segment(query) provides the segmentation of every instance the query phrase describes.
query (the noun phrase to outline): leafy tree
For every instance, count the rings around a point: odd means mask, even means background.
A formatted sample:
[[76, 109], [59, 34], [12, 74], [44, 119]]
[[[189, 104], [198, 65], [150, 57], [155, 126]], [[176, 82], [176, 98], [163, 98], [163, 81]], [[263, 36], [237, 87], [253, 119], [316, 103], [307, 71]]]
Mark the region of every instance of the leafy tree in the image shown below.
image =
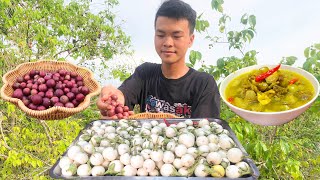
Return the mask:
[[116, 24], [115, 19], [116, 14], [112, 13], [112, 8], [118, 4], [118, 0], [107, 0], [101, 6], [105, 7], [103, 11], [93, 13], [90, 9], [90, 0], [73, 1], [66, 3], [62, 0], [50, 0], [46, 1], [26, 0], [0, 0], [0, 67], [1, 65], [0, 75], [4, 74], [3, 70], [5, 71], [14, 67], [19, 63], [33, 61], [40, 59], [46, 59], [63, 60], [67, 59], [76, 60], [82, 65], [86, 66], [92, 69], [100, 67], [106, 68], [106, 61], [113, 58], [116, 54], [124, 54], [129, 53], [130, 38], [122, 31], [121, 26]]
[[214, 76], [215, 79], [218, 80], [225, 77], [236, 70], [240, 69], [240, 68], [256, 64], [257, 63], [256, 56], [257, 52], [255, 50], [245, 51], [246, 44], [250, 43], [254, 37], [255, 33], [256, 17], [252, 15], [245, 14], [241, 17], [240, 22], [243, 26], [243, 29], [237, 31], [235, 30], [228, 30], [228, 24], [231, 20], [231, 17], [224, 13], [223, 8], [224, 0], [212, 0], [211, 5], [212, 9], [217, 12], [220, 16], [218, 26], [219, 32], [222, 34], [214, 35], [208, 30], [210, 26], [209, 21], [202, 19], [202, 14], [198, 16], [195, 28], [197, 32], [206, 34], [206, 39], [210, 40], [209, 46], [210, 50], [213, 46], [223, 43], [223, 44], [227, 43], [229, 46], [229, 50], [232, 49], [239, 51], [242, 57], [234, 57], [236, 56], [218, 58], [216, 66], [212, 65], [208, 65], [204, 64], [201, 60], [201, 52], [195, 51], [191, 51], [189, 59], [190, 63], [187, 64], [191, 67], [195, 67], [196, 63], [201, 63], [200, 71], [204, 71]]

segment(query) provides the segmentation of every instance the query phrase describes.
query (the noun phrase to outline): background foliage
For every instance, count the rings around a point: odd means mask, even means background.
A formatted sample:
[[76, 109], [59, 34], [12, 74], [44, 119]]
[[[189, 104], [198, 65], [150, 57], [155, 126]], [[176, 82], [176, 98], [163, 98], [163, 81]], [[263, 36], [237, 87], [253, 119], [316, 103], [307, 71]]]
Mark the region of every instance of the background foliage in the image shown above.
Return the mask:
[[[72, 1], [67, 4], [62, 0], [37, 1], [31, 0], [22, 1], [16, 0], [0, 0], [0, 72], [1, 76], [21, 63], [41, 59], [49, 59], [64, 60], [71, 57], [83, 66], [89, 66], [97, 73], [102, 73], [108, 68], [105, 62], [118, 54], [130, 53], [130, 38], [121, 30], [121, 26], [115, 24], [114, 20], [115, 16], [111, 9], [119, 3], [115, 0], [107, 0], [104, 5], [106, 10], [95, 14], [90, 13], [90, 0]], [[316, 101], [310, 109], [293, 121], [284, 125], [275, 127], [265, 127], [252, 124], [235, 115], [223, 102], [221, 105], [221, 118], [227, 121], [250, 156], [255, 162], [261, 174], [259, 179], [320, 179], [320, 97]], [[0, 179], [50, 179], [48, 171], [70, 144], [85, 125], [100, 117], [93, 99], [91, 106], [81, 113], [59, 121], [41, 121], [27, 116], [12, 104], [0, 99]], [[199, 15], [196, 26], [197, 33], [203, 33], [210, 42], [208, 48], [224, 43], [229, 43], [229, 49], [238, 50], [242, 56], [238, 57], [233, 56], [219, 58], [216, 65], [207, 65], [201, 59], [201, 52], [191, 50], [188, 65], [193, 68], [200, 64], [199, 70], [207, 72], [214, 76], [217, 81], [221, 80], [235, 70], [257, 63], [256, 50], [245, 50], [246, 45], [254, 38], [256, 31], [256, 19], [254, 15], [244, 14], [239, 21], [244, 29], [236, 30], [228, 30], [228, 23], [232, 19], [223, 11], [223, 0], [211, 0], [211, 9], [221, 15], [217, 27], [221, 34], [214, 35], [209, 31], [210, 23]], [[320, 44], [314, 44], [304, 50], [306, 59], [302, 68], [313, 74], [320, 82]], [[122, 80], [130, 75], [126, 68], [111, 69], [113, 76]], [[290, 56], [281, 58], [278, 63], [294, 65], [296, 57]], [[93, 59], [99, 59], [99, 67]], [[3, 83], [0, 79], [0, 87]]]

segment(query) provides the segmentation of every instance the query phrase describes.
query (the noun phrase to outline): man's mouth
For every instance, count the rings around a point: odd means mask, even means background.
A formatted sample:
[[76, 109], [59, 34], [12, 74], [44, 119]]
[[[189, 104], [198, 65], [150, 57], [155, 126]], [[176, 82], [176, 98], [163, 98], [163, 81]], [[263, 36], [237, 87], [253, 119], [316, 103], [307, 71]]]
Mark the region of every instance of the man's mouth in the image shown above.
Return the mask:
[[167, 54], [173, 54], [177, 52], [173, 51], [163, 50], [162, 53]]

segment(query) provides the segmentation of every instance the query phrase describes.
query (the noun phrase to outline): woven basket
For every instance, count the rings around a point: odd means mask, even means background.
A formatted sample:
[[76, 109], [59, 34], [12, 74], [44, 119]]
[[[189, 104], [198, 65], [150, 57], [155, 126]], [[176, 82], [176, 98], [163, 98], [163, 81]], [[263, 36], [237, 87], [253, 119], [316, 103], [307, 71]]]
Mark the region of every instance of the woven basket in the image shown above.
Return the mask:
[[165, 113], [149, 113], [145, 112], [147, 113], [141, 113], [132, 115], [127, 118], [130, 119], [163, 119], [167, 118], [169, 119], [178, 118], [182, 118], [174, 115], [175, 114]]
[[[35, 118], [43, 120], [56, 120], [65, 118], [75, 114], [84, 110], [90, 105], [90, 101], [91, 97], [98, 95], [100, 92], [101, 88], [98, 82], [94, 80], [93, 73], [89, 70], [85, 68], [77, 66], [67, 62], [63, 61], [58, 61], [42, 60], [40, 61], [24, 63], [19, 65], [14, 69], [8, 72], [4, 75], [2, 79], [4, 84], [1, 89], [1, 97], [5, 100], [15, 104], [23, 111], [28, 115]], [[12, 87], [13, 83], [16, 81], [17, 77], [22, 76], [27, 73], [31, 71], [32, 69], [53, 71], [60, 69], [64, 69], [68, 71], [75, 72], [83, 78], [84, 85], [89, 88], [90, 92], [85, 98], [83, 102], [81, 102], [78, 106], [74, 108], [58, 107], [52, 107], [48, 109], [39, 111], [37, 110], [32, 110], [25, 106], [21, 99], [11, 97], [13, 93], [14, 89]]]

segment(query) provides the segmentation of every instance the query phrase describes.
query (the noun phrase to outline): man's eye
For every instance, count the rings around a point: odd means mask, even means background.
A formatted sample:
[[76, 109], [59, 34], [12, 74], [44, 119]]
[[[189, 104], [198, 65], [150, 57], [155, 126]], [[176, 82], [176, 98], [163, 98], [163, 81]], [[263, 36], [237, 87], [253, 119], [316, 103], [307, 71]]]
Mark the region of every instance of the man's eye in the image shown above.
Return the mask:
[[157, 37], [163, 38], [165, 36], [163, 35], [159, 35], [158, 33]]
[[174, 38], [178, 39], [182, 37], [183, 36], [174, 36]]

